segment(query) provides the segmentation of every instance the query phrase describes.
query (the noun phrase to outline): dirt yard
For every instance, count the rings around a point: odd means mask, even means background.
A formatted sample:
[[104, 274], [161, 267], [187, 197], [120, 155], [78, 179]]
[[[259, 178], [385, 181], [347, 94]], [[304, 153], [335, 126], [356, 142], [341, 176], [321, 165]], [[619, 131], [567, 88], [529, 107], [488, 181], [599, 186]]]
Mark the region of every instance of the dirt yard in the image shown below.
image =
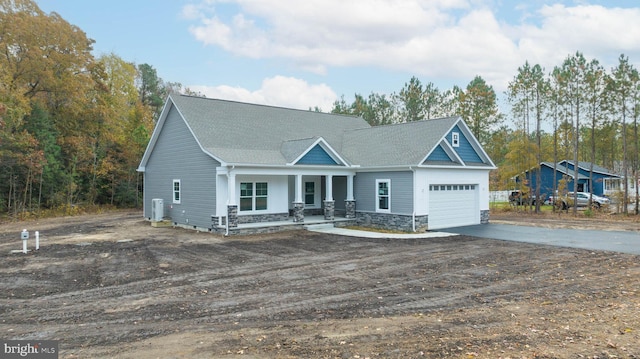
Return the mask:
[[[258, 236], [228, 238], [181, 229], [153, 228], [136, 211], [0, 224], [0, 338], [60, 340], [60, 358], [511, 358], [640, 358], [640, 256], [552, 247], [460, 236], [428, 239], [373, 239], [344, 237], [300, 231]], [[20, 230], [41, 231], [41, 250], [26, 255], [10, 251], [21, 249]], [[639, 226], [612, 223], [608, 227], [635, 231]], [[503, 224], [510, 216], [495, 216]], [[528, 219], [529, 224], [543, 221]]]

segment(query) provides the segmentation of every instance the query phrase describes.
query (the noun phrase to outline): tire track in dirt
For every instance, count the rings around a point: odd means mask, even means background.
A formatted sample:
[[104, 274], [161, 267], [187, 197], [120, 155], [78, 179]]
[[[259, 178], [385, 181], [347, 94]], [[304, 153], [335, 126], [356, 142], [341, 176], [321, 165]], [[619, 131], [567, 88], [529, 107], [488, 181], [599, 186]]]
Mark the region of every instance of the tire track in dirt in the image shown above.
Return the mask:
[[[401, 311], [403, 302], [418, 302], [426, 308], [448, 304], [469, 296], [464, 293], [448, 296], [434, 291], [431, 295], [444, 298], [438, 301], [431, 299], [406, 298], [400, 294], [402, 287], [424, 285], [428, 278], [405, 279], [406, 274], [429, 267], [435, 271], [438, 266], [455, 265], [466, 260], [468, 255], [459, 253], [457, 258], [451, 257], [453, 250], [442, 243], [397, 243], [383, 252], [378, 251], [381, 242], [368, 242], [364, 240], [353, 240], [352, 250], [341, 250], [345, 243], [341, 238], [329, 248], [331, 253], [311, 251], [305, 256], [295, 255], [297, 249], [278, 244], [275, 253], [268, 243], [266, 252], [262, 243], [247, 247], [234, 243], [224, 246], [213, 243], [211, 251], [203, 252], [201, 248], [193, 249], [177, 248], [176, 261], [189, 263], [195, 261], [202, 267], [207, 269], [137, 281], [115, 286], [74, 291], [41, 297], [37, 302], [46, 303], [48, 313], [39, 317], [38, 322], [95, 324], [104, 327], [115, 327], [134, 321], [141, 322], [171, 320], [174, 324], [188, 322], [194, 325], [226, 324], [240, 320], [275, 320], [296, 312], [299, 317], [317, 317], [319, 311], [326, 313], [360, 306], [359, 314], [385, 315]], [[213, 269], [209, 267], [223, 263], [222, 257], [248, 255], [257, 260]], [[149, 252], [153, 254], [153, 263], [163, 263], [158, 258], [169, 255], [150, 246]], [[9, 312], [10, 318], [15, 324], [24, 313], [18, 309]], [[75, 302], [73, 313], [67, 310], [67, 302]], [[94, 317], [102, 317], [101, 322], [91, 322]], [[201, 295], [205, 290], [212, 295]], [[368, 303], [361, 298], [369, 298]], [[450, 291], [451, 287], [441, 289]], [[25, 313], [31, 311], [25, 307]], [[266, 289], [256, 292], [261, 287]]]
[[[491, 358], [484, 349], [501, 348], [509, 356], [525, 355], [508, 349], [511, 343], [531, 345], [531, 352], [552, 353], [543, 345], [573, 345], [566, 338], [605, 338], [620, 348], [632, 349], [637, 340], [638, 277], [640, 270], [635, 256], [461, 237], [404, 240], [351, 238], [305, 232], [227, 238], [179, 229], [153, 229], [136, 214], [97, 215], [95, 223], [79, 218], [46, 221], [48, 243], [43, 252], [12, 256], [1, 250], [15, 245], [15, 230], [23, 224], [0, 226], [0, 327], [8, 338], [61, 339], [61, 357], [140, 357], [142, 343], [158, 345], [157, 356], [163, 357], [164, 341], [173, 337], [175, 345], [204, 343], [206, 350], [188, 357], [208, 357], [242, 352], [258, 357], [352, 357], [366, 353], [390, 357], [418, 357], [417, 347], [428, 356], [450, 357], [458, 346]], [[469, 338], [469, 330], [480, 336], [483, 327], [490, 331], [481, 342]], [[573, 349], [559, 357], [600, 354]], [[94, 241], [91, 246], [74, 245], [85, 237]], [[522, 337], [512, 336], [516, 330], [526, 330]], [[564, 323], [580, 330], [568, 333]], [[610, 348], [620, 357], [625, 356], [621, 349]], [[189, 351], [181, 351], [173, 357], [185, 357]], [[130, 239], [134, 242], [116, 243], [117, 239]], [[615, 324], [611, 319], [613, 314], [620, 318]], [[513, 310], [518, 318], [508, 315]]]
[[[38, 293], [31, 299], [24, 290], [22, 299], [3, 297], [0, 302], [3, 323], [11, 323], [11, 333], [16, 338], [63, 338], [67, 348], [101, 345], [114, 345], [182, 331], [216, 332], [228, 329], [298, 321], [321, 321], [326, 319], [384, 317], [458, 308], [462, 309], [533, 296], [547, 297], [558, 291], [565, 291], [569, 297], [577, 284], [553, 279], [560, 265], [587, 252], [577, 250], [559, 250], [531, 245], [506, 243], [467, 237], [400, 240], [351, 238], [302, 232], [265, 239], [222, 239], [215, 237], [208, 243], [203, 235], [192, 241], [181, 231], [161, 231], [180, 235], [120, 243], [105, 241], [84, 247], [68, 244], [54, 245], [45, 252], [15, 260], [20, 265], [13, 269], [1, 268], [0, 277], [23, 278], [27, 289], [47, 281], [64, 287], [60, 293]], [[74, 270], [73, 275], [52, 276], [41, 264], [52, 260]], [[520, 259], [533, 257], [538, 264], [534, 267]], [[598, 287], [584, 284], [586, 291], [597, 291]], [[64, 282], [79, 277], [75, 286]]]

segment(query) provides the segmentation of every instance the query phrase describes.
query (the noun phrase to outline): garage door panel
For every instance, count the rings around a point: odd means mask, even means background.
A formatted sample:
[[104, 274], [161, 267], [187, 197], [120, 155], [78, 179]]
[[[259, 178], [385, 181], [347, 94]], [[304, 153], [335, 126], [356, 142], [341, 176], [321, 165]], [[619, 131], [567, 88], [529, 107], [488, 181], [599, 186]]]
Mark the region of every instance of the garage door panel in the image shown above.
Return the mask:
[[431, 185], [429, 195], [429, 229], [435, 229], [476, 224], [480, 223], [478, 204], [478, 185], [459, 185], [447, 184], [445, 185]]

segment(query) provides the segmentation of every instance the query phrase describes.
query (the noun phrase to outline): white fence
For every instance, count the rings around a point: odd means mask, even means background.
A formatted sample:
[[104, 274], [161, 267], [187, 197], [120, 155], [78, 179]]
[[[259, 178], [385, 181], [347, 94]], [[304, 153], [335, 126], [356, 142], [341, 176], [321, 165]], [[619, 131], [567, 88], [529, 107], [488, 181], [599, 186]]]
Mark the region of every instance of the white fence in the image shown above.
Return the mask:
[[490, 191], [490, 199], [489, 197], [490, 202], [508, 202], [509, 200], [509, 195], [511, 191], [506, 190], [508, 191]]

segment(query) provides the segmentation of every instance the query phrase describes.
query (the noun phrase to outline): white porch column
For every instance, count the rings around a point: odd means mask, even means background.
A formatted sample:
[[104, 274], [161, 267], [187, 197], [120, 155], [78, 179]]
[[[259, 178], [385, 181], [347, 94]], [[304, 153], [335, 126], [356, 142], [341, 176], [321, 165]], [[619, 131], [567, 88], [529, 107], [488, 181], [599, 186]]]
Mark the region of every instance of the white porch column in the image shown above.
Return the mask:
[[230, 172], [228, 175], [228, 194], [227, 192], [228, 198], [228, 205], [237, 205], [236, 196], [235, 198], [236, 190], [236, 177], [235, 173]]
[[326, 182], [326, 195], [325, 200], [328, 201], [333, 201], [332, 184], [333, 180], [332, 182], [333, 176], [331, 175], [327, 175], [325, 176]]
[[236, 174], [230, 171], [228, 174], [228, 194], [227, 217], [227, 236], [229, 233], [229, 228], [237, 228], [238, 224], [238, 208], [237, 201], [235, 196], [236, 192]]
[[345, 201], [345, 218], [356, 219], [356, 203], [353, 195], [354, 177], [352, 173], [347, 176], [347, 193]]
[[346, 200], [350, 201], [354, 200], [353, 193], [353, 185], [354, 175], [347, 175], [347, 191]]
[[333, 175], [326, 175], [325, 180], [326, 184], [325, 185], [326, 195], [324, 203], [324, 219], [333, 221], [335, 218], [335, 203], [333, 199], [332, 188], [332, 183]]
[[298, 173], [295, 177], [295, 199], [293, 203], [293, 221], [299, 223], [304, 222], [304, 209], [302, 181], [302, 175]]
[[298, 174], [296, 175], [295, 176], [295, 198], [294, 202], [299, 203], [303, 203], [302, 175]]

